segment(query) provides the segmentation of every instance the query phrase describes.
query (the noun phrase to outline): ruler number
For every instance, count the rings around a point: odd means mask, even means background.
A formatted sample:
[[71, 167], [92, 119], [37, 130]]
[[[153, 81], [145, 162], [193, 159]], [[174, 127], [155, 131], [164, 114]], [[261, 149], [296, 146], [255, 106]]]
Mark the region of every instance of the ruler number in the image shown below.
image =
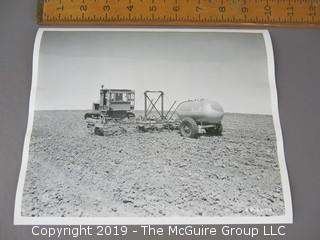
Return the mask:
[[178, 5], [174, 5], [176, 6], [172, 6], [174, 7], [172, 8], [174, 12], [176, 12], [180, 11], [180, 7]]
[[80, 4], [80, 11], [83, 12], [87, 11], [87, 5], [82, 4], [81, 6]]
[[128, 11], [132, 12], [131, 11], [133, 10], [134, 6], [132, 5], [128, 5], [127, 7]]
[[272, 10], [271, 12], [271, 7], [269, 5], [265, 5], [264, 10], [264, 14], [267, 16], [271, 16]]
[[110, 5], [104, 5], [103, 8], [104, 11], [106, 12], [110, 11], [111, 8]]
[[309, 16], [316, 16], [316, 6], [309, 6]]
[[241, 10], [242, 13], [244, 14], [248, 13], [249, 10], [248, 7], [242, 7]]
[[196, 6], [196, 12], [200, 12], [202, 9], [200, 6]]
[[219, 10], [220, 13], [224, 13], [226, 11], [226, 7], [224, 6], [220, 6], [218, 10]]
[[291, 17], [294, 15], [294, 10], [293, 6], [291, 6], [287, 8], [287, 15]]
[[63, 11], [64, 10], [64, 6], [62, 5], [56, 8], [58, 12], [59, 11]]
[[153, 5], [149, 7], [149, 11], [152, 12], [156, 12], [157, 8], [155, 5]]

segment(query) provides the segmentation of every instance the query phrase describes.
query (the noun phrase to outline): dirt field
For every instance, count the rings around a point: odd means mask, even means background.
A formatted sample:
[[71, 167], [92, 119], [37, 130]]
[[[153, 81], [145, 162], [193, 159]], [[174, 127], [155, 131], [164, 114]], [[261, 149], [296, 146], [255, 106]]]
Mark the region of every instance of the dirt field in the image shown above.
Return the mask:
[[235, 114], [227, 114], [223, 121], [224, 131], [222, 137], [201, 137], [197, 139], [182, 138], [178, 132], [142, 133], [128, 133], [124, 135], [107, 137], [96, 136], [88, 133], [82, 111], [42, 111], [35, 113], [34, 127], [30, 145], [30, 152], [22, 205], [22, 216], [31, 216], [93, 217], [100, 216], [198, 216], [271, 216], [284, 214], [284, 207], [279, 168], [276, 153], [275, 135], [271, 116]]

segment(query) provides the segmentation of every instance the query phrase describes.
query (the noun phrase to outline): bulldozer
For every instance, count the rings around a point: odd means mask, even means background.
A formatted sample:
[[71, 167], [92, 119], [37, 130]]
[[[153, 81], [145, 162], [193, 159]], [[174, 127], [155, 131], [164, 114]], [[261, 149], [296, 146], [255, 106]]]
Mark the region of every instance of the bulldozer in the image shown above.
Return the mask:
[[92, 103], [92, 111], [85, 113], [84, 118], [87, 119], [94, 119], [99, 120], [101, 119], [105, 121], [112, 120], [121, 120], [127, 118], [134, 118], [135, 114], [133, 113], [135, 102], [135, 91], [128, 89], [106, 89], [102, 84], [100, 91], [100, 98], [99, 102]]

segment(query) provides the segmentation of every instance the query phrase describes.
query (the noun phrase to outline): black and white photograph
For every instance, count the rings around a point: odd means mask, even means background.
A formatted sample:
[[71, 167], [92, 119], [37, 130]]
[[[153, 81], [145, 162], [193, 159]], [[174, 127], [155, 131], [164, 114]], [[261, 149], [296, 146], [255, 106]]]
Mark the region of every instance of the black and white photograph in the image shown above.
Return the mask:
[[33, 72], [28, 121], [15, 205], [15, 224], [172, 224], [292, 223], [292, 205], [279, 116], [273, 53], [270, 35], [267, 30], [145, 29], [123, 29], [40, 28], [35, 39], [33, 62]]

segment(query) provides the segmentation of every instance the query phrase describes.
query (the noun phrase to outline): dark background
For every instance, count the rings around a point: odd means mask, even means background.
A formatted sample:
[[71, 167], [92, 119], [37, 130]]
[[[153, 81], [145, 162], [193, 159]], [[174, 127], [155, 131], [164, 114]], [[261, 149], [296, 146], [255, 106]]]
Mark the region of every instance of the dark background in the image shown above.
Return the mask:
[[[287, 226], [287, 235], [278, 239], [300, 240], [319, 239], [320, 195], [320, 105], [320, 29], [288, 29], [272, 28], [270, 31], [274, 48], [276, 68], [276, 79], [278, 91], [280, 118], [283, 131], [285, 152], [291, 187], [293, 203], [294, 224]], [[33, 44], [38, 26], [36, 22], [36, 0], [21, 1], [15, 0], [0, 0], [0, 7], [0, 240], [45, 239], [41, 237], [33, 237], [31, 233], [31, 226], [13, 226], [13, 216], [16, 187], [20, 168], [24, 137], [27, 124], [29, 96], [32, 76], [32, 60]], [[142, 239], [141, 235], [137, 234], [125, 237], [129, 239]], [[230, 237], [224, 239], [248, 239], [250, 238]], [[195, 237], [187, 237], [191, 240]], [[267, 237], [264, 239], [276, 239]], [[211, 239], [216, 237], [206, 237]], [[75, 239], [71, 237], [67, 239]]]

